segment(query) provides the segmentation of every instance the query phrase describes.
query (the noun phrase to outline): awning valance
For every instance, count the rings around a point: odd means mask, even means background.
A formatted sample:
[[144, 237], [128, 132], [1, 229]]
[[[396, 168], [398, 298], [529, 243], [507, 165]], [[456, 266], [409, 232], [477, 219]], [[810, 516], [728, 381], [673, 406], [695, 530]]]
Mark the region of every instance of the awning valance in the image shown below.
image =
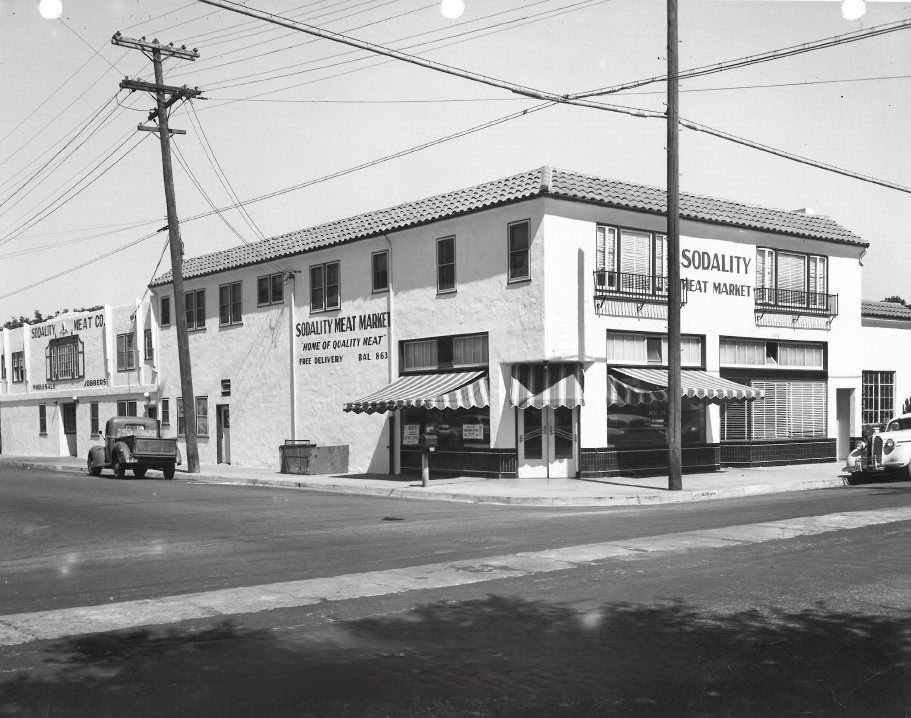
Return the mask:
[[[610, 370], [608, 374], [608, 405], [621, 406], [631, 406], [656, 402], [666, 402], [668, 398], [668, 373], [666, 369], [625, 368]], [[681, 370], [681, 387], [682, 397], [693, 399], [700, 399], [715, 403], [723, 401], [750, 400], [763, 398], [763, 391], [697, 370]]]
[[573, 408], [584, 404], [582, 372], [581, 365], [576, 363], [550, 363], [546, 364], [512, 364], [509, 388], [509, 400], [512, 405], [523, 409], [529, 407], [541, 408], [548, 407], [564, 407]]
[[485, 371], [438, 373], [403, 376], [382, 389], [355, 401], [345, 403], [343, 410], [358, 413], [375, 413], [407, 407], [418, 407], [432, 409], [448, 409], [483, 407], [489, 406], [489, 382]]

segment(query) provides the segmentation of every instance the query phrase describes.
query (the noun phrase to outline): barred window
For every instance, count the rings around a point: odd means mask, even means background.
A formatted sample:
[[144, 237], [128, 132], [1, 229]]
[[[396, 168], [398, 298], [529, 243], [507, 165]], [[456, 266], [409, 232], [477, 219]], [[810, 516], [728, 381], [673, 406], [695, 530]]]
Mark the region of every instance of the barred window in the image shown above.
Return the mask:
[[866, 425], [887, 423], [895, 414], [895, 371], [862, 371], [862, 423]]
[[46, 377], [48, 381], [53, 381], [80, 378], [84, 376], [84, 345], [77, 335], [51, 339], [46, 349], [45, 355], [46, 361]]

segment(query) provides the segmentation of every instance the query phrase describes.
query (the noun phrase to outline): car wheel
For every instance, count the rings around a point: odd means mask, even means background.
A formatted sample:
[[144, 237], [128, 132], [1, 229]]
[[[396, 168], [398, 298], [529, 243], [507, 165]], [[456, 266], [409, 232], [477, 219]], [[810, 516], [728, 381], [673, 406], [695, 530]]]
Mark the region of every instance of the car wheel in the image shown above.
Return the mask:
[[173, 480], [175, 473], [175, 469], [174, 465], [169, 465], [162, 469], [165, 480]]
[[134, 468], [133, 471], [135, 477], [141, 479], [145, 477], [146, 473], [146, 468]]
[[124, 478], [126, 467], [122, 454], [118, 453], [113, 458], [112, 468], [115, 478], [121, 479]]
[[94, 466], [90, 455], [87, 459], [87, 473], [92, 476], [100, 476], [101, 472], [101, 468]]

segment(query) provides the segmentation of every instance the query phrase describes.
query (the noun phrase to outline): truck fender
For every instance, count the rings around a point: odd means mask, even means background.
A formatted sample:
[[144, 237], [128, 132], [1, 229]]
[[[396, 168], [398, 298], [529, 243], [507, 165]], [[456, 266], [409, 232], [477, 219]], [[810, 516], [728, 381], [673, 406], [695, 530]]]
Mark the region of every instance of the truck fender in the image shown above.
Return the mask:
[[103, 446], [96, 445], [91, 447], [89, 450], [89, 457], [94, 467], [102, 467], [106, 466], [105, 451]]
[[132, 461], [132, 456], [130, 448], [128, 444], [124, 442], [116, 442], [112, 448], [112, 462], [113, 460], [113, 455], [119, 452], [123, 457], [125, 463], [128, 463]]

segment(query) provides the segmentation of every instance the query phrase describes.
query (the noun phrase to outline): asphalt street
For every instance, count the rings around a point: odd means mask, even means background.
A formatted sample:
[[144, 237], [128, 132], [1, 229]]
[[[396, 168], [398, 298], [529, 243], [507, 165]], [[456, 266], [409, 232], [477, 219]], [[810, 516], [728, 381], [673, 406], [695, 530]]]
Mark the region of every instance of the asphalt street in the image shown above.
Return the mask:
[[[610, 509], [546, 509], [421, 502], [155, 480], [129, 481], [0, 468], [0, 715], [784, 715], [910, 715], [911, 707], [911, 560], [911, 484], [900, 482], [692, 504]], [[119, 630], [89, 633], [79, 629], [94, 610], [114, 619]], [[47, 637], [29, 641], [21, 626], [41, 627]], [[185, 604], [203, 609], [183, 614]]]

